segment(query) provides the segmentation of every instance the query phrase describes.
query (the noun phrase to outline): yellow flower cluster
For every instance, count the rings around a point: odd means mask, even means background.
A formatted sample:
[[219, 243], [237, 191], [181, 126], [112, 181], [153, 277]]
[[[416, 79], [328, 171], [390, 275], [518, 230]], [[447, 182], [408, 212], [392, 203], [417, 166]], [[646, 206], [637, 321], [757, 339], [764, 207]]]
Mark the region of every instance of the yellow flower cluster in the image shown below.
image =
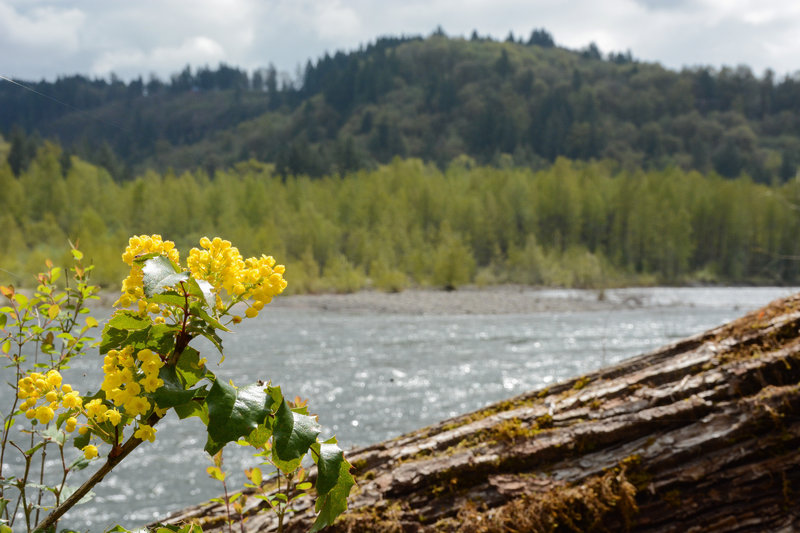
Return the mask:
[[[35, 419], [42, 424], [47, 424], [55, 417], [55, 413], [60, 406], [69, 411], [79, 409], [82, 405], [82, 400], [78, 392], [73, 390], [69, 384], [62, 384], [63, 377], [57, 370], [51, 370], [44, 374], [34, 372], [18, 380], [18, 398], [24, 400], [20, 407], [28, 419]], [[65, 430], [71, 433], [76, 428], [77, 419], [71, 416], [66, 419]], [[40, 400], [44, 400], [42, 404], [37, 406]]]
[[[152, 406], [150, 402], [143, 394], [154, 392], [165, 383], [157, 376], [164, 363], [159, 355], [149, 349], [142, 349], [135, 353], [133, 346], [127, 346], [121, 350], [109, 350], [105, 357], [103, 366], [104, 376], [100, 389], [105, 393], [106, 401], [98, 397], [84, 404], [84, 412], [89, 422], [89, 426], [81, 427], [79, 431], [83, 435], [91, 429], [96, 432], [104, 432], [100, 424], [107, 422], [114, 426], [131, 424], [135, 418], [148, 414]], [[154, 442], [156, 430], [149, 425], [140, 422], [133, 436]], [[85, 458], [90, 459], [98, 456], [97, 446], [88, 445], [83, 448]], [[165, 413], [156, 409], [161, 416]], [[108, 402], [113, 403], [114, 407], [110, 407]]]
[[126, 308], [144, 297], [143, 284], [143, 275], [141, 265], [134, 263], [134, 259], [141, 254], [158, 253], [165, 255], [177, 265], [179, 261], [179, 253], [172, 241], [163, 241], [160, 235], [143, 235], [131, 237], [125, 251], [122, 255], [122, 260], [132, 268], [122, 285], [122, 296], [115, 304]]
[[208, 281], [213, 287], [218, 296], [222, 288], [237, 301], [249, 299], [255, 300], [245, 313], [250, 318], [255, 317], [265, 304], [269, 303], [274, 295], [280, 294], [288, 285], [283, 277], [286, 268], [282, 265], [276, 265], [275, 259], [270, 256], [263, 255], [259, 258], [243, 259], [238, 249], [232, 246], [230, 242], [217, 237], [212, 240], [204, 236], [199, 242], [202, 249], [194, 248], [190, 251], [187, 263], [190, 273], [195, 279]]
[[[141, 395], [143, 390], [148, 393], [154, 392], [163, 385], [163, 381], [158, 376], [159, 370], [164, 364], [159, 355], [148, 349], [140, 350], [134, 358], [134, 350], [132, 346], [128, 346], [121, 350], [109, 350], [104, 360], [103, 370], [105, 375], [100, 389], [105, 392], [106, 398], [125, 411], [125, 414], [132, 418], [142, 415], [148, 412], [151, 406], [150, 402]], [[98, 423], [109, 419], [107, 414], [98, 411]], [[115, 423], [112, 419], [112, 425], [118, 425], [119, 419]]]

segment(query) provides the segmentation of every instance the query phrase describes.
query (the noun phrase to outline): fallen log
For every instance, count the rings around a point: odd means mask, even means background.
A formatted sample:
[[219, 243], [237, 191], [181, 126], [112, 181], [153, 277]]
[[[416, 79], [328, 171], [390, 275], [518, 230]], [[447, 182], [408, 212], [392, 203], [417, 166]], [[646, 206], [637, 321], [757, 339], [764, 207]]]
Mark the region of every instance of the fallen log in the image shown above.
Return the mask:
[[[347, 453], [359, 482], [350, 497], [349, 510], [328, 530], [340, 532], [527, 531], [745, 532], [800, 531], [800, 295], [778, 301], [731, 323], [602, 370], [508, 400], [397, 438]], [[172, 514], [164, 524], [199, 523], [207, 531], [223, 531], [225, 507], [209, 502]], [[262, 501], [252, 498], [246, 500], [244, 531], [275, 531], [278, 523]], [[312, 503], [305, 500], [289, 521], [287, 531], [307, 531], [314, 518]]]

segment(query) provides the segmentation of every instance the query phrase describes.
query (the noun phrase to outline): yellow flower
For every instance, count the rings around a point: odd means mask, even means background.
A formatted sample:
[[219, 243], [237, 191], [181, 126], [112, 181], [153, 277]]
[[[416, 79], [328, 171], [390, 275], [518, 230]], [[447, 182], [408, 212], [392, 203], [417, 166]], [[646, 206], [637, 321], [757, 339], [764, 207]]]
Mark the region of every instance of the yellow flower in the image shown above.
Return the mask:
[[25, 413], [26, 418], [31, 419], [35, 418], [36, 416], [36, 409], [30, 408]]
[[121, 413], [116, 409], [108, 409], [105, 414], [107, 419], [111, 424], [115, 426], [119, 424], [121, 420]]
[[148, 349], [141, 349], [137, 355], [137, 359], [143, 362], [151, 361], [159, 358], [157, 354], [155, 354], [152, 350]]
[[79, 395], [78, 391], [72, 391], [65, 394], [62, 399], [62, 404], [65, 409], [79, 408], [82, 406], [82, 401]]
[[142, 397], [137, 397], [132, 398], [124, 404], [124, 408], [126, 412], [129, 416], [134, 417], [144, 414], [150, 409], [150, 404], [148, 400]]
[[51, 387], [56, 388], [60, 387], [62, 382], [62, 377], [58, 371], [54, 370], [50, 370], [47, 374], [46, 378], [47, 382]]
[[133, 396], [140, 396], [142, 387], [136, 382], [130, 382], [126, 384], [126, 391]]
[[163, 241], [160, 235], [142, 236], [130, 237], [128, 246], [122, 256], [122, 260], [132, 267], [129, 275], [123, 282], [121, 298], [113, 305], [126, 307], [143, 298], [143, 275], [141, 265], [133, 263], [136, 257], [143, 254], [158, 253], [166, 256], [177, 265], [179, 261], [179, 254], [172, 241]]
[[74, 431], [76, 427], [77, 423], [77, 419], [73, 417], [69, 417], [66, 421], [65, 426], [65, 430], [70, 433]]
[[157, 374], [152, 374], [148, 376], [141, 382], [143, 387], [146, 392], [150, 393], [154, 392], [160, 387], [164, 384], [163, 380], [158, 378]]
[[87, 412], [87, 416], [100, 422], [105, 421], [105, 413], [108, 409], [101, 399], [94, 399], [87, 403], [85, 406]]
[[146, 375], [148, 377], [155, 374], [157, 377], [159, 369], [165, 364], [160, 361], [151, 361], [143, 364], [142, 369]]
[[134, 437], [138, 438], [142, 440], [147, 440], [154, 443], [156, 430], [149, 425], [143, 424], [134, 432]]
[[37, 420], [42, 424], [46, 424], [52, 420], [54, 416], [54, 411], [48, 405], [43, 405], [38, 407], [35, 411], [35, 415]]
[[98, 450], [96, 446], [92, 445], [86, 445], [82, 450], [86, 459], [90, 460], [98, 456]]
[[258, 310], [257, 310], [253, 307], [248, 307], [250, 308], [246, 309], [245, 314], [248, 318], [253, 318], [257, 316], [258, 314]]

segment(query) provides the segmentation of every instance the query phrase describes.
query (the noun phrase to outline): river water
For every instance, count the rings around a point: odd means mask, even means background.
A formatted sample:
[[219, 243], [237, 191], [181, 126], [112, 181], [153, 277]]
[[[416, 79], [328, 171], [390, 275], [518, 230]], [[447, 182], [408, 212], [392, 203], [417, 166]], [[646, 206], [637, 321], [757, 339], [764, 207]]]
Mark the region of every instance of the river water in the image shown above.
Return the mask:
[[[554, 382], [580, 375], [718, 325], [796, 290], [789, 288], [654, 288], [605, 291], [606, 301], [619, 304], [613, 310], [518, 314], [395, 314], [353, 310], [343, 311], [267, 306], [258, 318], [243, 322], [236, 333], [225, 336], [226, 360], [217, 368], [218, 355], [207, 347], [204, 352], [217, 375], [243, 385], [261, 379], [281, 386], [286, 396], [309, 398], [312, 412], [317, 413], [327, 436], [335, 434], [343, 448], [374, 443]], [[96, 487], [94, 500], [69, 512], [59, 526], [97, 533], [119, 523], [131, 529], [189, 505], [220, 495], [222, 487], [206, 475], [205, 468], [211, 464], [204, 452], [203, 425], [195, 419], [179, 421], [172, 413], [159, 423], [156, 443], [144, 443]], [[243, 484], [242, 470], [258, 463], [243, 449], [231, 444], [225, 451], [225, 464], [231, 475], [229, 489]], [[83, 392], [98, 382], [100, 361], [90, 355], [74, 365], [71, 383]], [[541, 298], [597, 300], [595, 291], [540, 291]]]

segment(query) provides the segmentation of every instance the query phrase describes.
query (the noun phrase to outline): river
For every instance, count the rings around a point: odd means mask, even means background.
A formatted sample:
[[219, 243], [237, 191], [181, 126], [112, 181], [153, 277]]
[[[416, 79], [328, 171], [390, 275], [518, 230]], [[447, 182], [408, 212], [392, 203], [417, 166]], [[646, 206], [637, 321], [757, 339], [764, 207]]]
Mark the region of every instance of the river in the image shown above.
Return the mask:
[[[579, 303], [597, 301], [596, 291], [537, 291], [538, 298], [575, 301], [572, 311], [484, 314], [381, 312], [365, 309], [332, 310], [275, 305], [267, 306], [257, 319], [244, 321], [235, 334], [225, 335], [226, 360], [217, 368], [218, 355], [203, 346], [213, 370], [225, 379], [242, 385], [261, 379], [281, 386], [286, 396], [309, 398], [312, 412], [318, 413], [326, 436], [336, 434], [343, 449], [377, 442], [518, 394], [597, 369], [723, 323], [795, 290], [792, 288], [658, 288], [609, 290], [602, 295], [610, 308], [588, 311]], [[58, 526], [98, 533], [117, 523], [131, 528], [165, 516], [168, 512], [220, 495], [222, 486], [208, 477], [204, 469], [211, 464], [204, 452], [203, 425], [195, 419], [180, 421], [171, 413], [159, 424], [156, 442], [143, 444], [96, 488], [93, 500], [70, 511]], [[231, 445], [225, 449], [225, 464], [231, 475], [229, 489], [242, 485], [242, 469], [258, 464], [244, 449]], [[71, 382], [83, 392], [98, 382], [100, 361], [91, 355], [73, 365]]]

